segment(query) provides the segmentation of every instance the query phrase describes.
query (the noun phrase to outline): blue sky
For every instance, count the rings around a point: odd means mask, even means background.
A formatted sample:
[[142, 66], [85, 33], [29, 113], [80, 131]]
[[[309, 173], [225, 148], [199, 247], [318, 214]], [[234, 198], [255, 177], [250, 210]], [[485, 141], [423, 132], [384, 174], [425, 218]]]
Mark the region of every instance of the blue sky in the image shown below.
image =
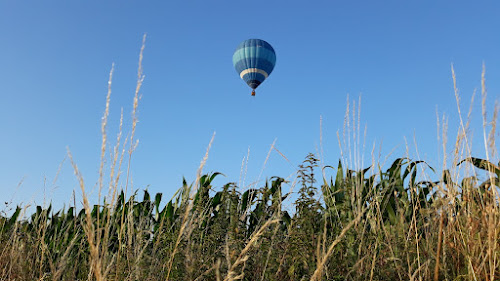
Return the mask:
[[[84, 176], [88, 189], [92, 190], [97, 180], [100, 150], [100, 122], [104, 109], [108, 75], [113, 62], [115, 66], [110, 109], [109, 134], [112, 143], [117, 130], [121, 107], [125, 115], [125, 133], [130, 131], [130, 113], [136, 81], [138, 56], [143, 34], [148, 34], [143, 64], [145, 77], [139, 109], [136, 137], [140, 142], [132, 160], [133, 188], [161, 192], [168, 198], [181, 186], [183, 176], [192, 182], [212, 134], [217, 132], [205, 171], [218, 171], [227, 175], [217, 182], [239, 181], [242, 160], [250, 149], [247, 183], [257, 180], [271, 145], [276, 138], [276, 146], [292, 164], [276, 153], [271, 154], [261, 179], [276, 175], [287, 177], [309, 152], [317, 152], [320, 142], [320, 115], [323, 119], [323, 146], [325, 163], [336, 165], [340, 156], [336, 132], [342, 133], [347, 96], [356, 101], [362, 96], [361, 125], [366, 127], [367, 159], [374, 143], [384, 158], [395, 148], [394, 157], [403, 156], [406, 136], [412, 149], [414, 135], [422, 158], [439, 167], [442, 157], [436, 134], [436, 110], [449, 117], [450, 139], [454, 139], [458, 122], [450, 65], [454, 64], [464, 112], [468, 109], [470, 97], [475, 88], [479, 90], [482, 66], [485, 62], [490, 114], [493, 108], [492, 101], [499, 96], [500, 58], [500, 5], [492, 1], [155, 1], [4, 1], [0, 2], [0, 95], [3, 107], [0, 111], [0, 200], [38, 204], [52, 200], [58, 206], [70, 202], [72, 191], [80, 192], [69, 161], [64, 161], [56, 184], [52, 183], [68, 146]], [[269, 42], [277, 52], [277, 64], [270, 78], [258, 88], [256, 97], [249, 96], [251, 91], [238, 76], [232, 66], [232, 54], [238, 43], [249, 38], [260, 38]], [[478, 94], [474, 108], [472, 129], [477, 156], [485, 155], [481, 140], [481, 112]]]

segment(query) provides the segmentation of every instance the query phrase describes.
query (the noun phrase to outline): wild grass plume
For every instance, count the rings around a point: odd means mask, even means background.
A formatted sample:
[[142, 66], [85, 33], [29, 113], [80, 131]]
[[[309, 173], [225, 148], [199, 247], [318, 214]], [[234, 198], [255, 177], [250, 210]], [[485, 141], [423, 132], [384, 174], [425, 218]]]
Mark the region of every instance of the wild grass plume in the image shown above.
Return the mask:
[[[130, 185], [131, 161], [136, 144], [135, 133], [140, 92], [144, 77], [142, 70], [144, 42], [140, 52], [137, 85], [133, 101], [132, 126], [130, 136], [122, 137], [123, 111], [115, 144], [109, 149], [107, 126], [114, 65], [111, 69], [101, 127], [102, 139], [98, 183], [98, 202], [89, 202], [87, 185], [69, 149], [68, 156], [78, 180], [83, 202], [61, 210], [38, 206], [28, 215], [26, 206], [19, 205], [12, 214], [0, 213], [0, 280], [281, 280], [500, 280], [500, 208], [499, 204], [500, 170], [496, 142], [499, 105], [495, 103], [492, 116], [486, 114], [487, 96], [483, 69], [481, 93], [482, 97], [485, 158], [477, 158], [469, 136], [470, 112], [463, 121], [453, 67], [452, 72], [460, 122], [452, 153], [447, 152], [448, 122], [438, 117], [438, 138], [443, 144], [443, 167], [432, 167], [423, 159], [411, 159], [408, 151], [387, 165], [376, 160], [374, 147], [370, 164], [365, 166], [363, 154], [365, 148], [360, 121], [361, 100], [347, 105], [343, 132], [337, 134], [342, 158], [334, 165], [328, 165], [322, 158], [323, 151], [307, 154], [292, 179], [277, 176], [245, 186], [247, 155], [242, 162], [240, 184], [229, 182], [221, 186], [212, 185], [220, 173], [203, 171], [214, 137], [210, 142], [193, 183], [183, 180], [183, 185], [170, 200], [164, 200], [162, 193], [134, 190]], [[270, 152], [275, 151], [286, 159], [273, 143]], [[285, 204], [292, 205], [294, 210], [284, 208]]]

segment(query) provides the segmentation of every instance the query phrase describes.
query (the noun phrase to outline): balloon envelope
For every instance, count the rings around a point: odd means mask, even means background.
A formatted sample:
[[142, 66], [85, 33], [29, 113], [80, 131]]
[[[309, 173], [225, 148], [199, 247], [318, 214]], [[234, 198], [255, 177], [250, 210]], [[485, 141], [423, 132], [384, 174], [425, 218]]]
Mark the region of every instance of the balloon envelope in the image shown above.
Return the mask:
[[264, 40], [256, 39], [249, 39], [242, 42], [236, 49], [233, 55], [233, 64], [237, 72], [240, 76], [248, 85], [248, 86], [254, 90], [270, 75], [274, 68], [276, 61], [276, 55], [272, 46]]

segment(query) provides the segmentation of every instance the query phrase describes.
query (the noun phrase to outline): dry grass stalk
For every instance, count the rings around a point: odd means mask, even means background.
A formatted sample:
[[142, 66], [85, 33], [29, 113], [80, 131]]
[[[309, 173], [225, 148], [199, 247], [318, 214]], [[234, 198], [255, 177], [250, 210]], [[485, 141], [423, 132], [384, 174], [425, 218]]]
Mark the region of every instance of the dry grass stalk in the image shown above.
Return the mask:
[[279, 222], [278, 218], [273, 220], [269, 220], [264, 223], [252, 236], [250, 240], [245, 247], [240, 253], [238, 257], [235, 261], [230, 267], [227, 275], [224, 281], [228, 281], [237, 280], [243, 278], [244, 274], [242, 273], [236, 276], [236, 271], [235, 273], [236, 268], [245, 262], [248, 258], [247, 253], [258, 240], [270, 224], [278, 223]]
[[[187, 230], [187, 237], [189, 237], [192, 229], [189, 225], [192, 225], [193, 219], [189, 219], [189, 215], [193, 206], [193, 202], [190, 200], [184, 213], [180, 229], [175, 245], [168, 263], [168, 267], [166, 281], [170, 280], [169, 278], [171, 273], [173, 262], [176, 254], [178, 250], [179, 245], [182, 240], [184, 234]], [[209, 152], [212, 144], [215, 137], [215, 132], [214, 132], [207, 148], [205, 155], [202, 160], [198, 169], [196, 179], [194, 184], [194, 188], [191, 192], [191, 195], [195, 193], [198, 187], [202, 172], [208, 158]]]
[[101, 129], [102, 140], [101, 145], [101, 151], [99, 173], [99, 178], [98, 182], [99, 190], [99, 203], [101, 198], [101, 192], [103, 185], [104, 170], [105, 158], [107, 143], [107, 125], [109, 113], [109, 109], [110, 103], [112, 79], [114, 70], [114, 65], [113, 63], [109, 75], [107, 97], [106, 95], [105, 111], [102, 118]]
[[144, 78], [142, 64], [143, 56], [143, 52], [145, 48], [146, 34], [144, 34], [141, 48], [139, 56], [138, 68], [137, 77], [137, 82], [133, 101], [132, 120], [132, 128], [130, 138], [130, 145], [128, 153], [129, 157], [127, 169], [127, 174], [126, 178], [125, 191], [127, 191], [129, 183], [130, 175], [131, 160], [132, 154], [135, 149], [137, 145], [137, 142], [134, 143], [135, 131], [137, 124], [138, 120], [137, 115], [137, 111], [139, 99], [140, 99], [139, 94]]
[[443, 227], [444, 215], [442, 212], [440, 216], [439, 228], [438, 239], [438, 243], [436, 257], [436, 262], [434, 272], [434, 281], [438, 281], [439, 279], [439, 269], [441, 250], [442, 246], [443, 232]]
[[86, 222], [84, 228], [90, 250], [90, 259], [89, 263], [91, 264], [93, 274], [97, 281], [104, 280], [102, 272], [102, 264], [101, 257], [99, 253], [99, 249], [95, 237], [95, 230], [91, 215], [91, 210], [85, 189], [85, 184], [82, 176], [73, 158], [69, 148], [67, 153], [74, 170], [74, 172], [78, 180], [80, 188], [82, 193], [83, 201], [83, 206], [85, 210]]
[[331, 255], [332, 254], [335, 247], [343, 238], [347, 233], [354, 225], [358, 223], [364, 213], [364, 211], [360, 213], [359, 213], [357, 217], [344, 227], [340, 234], [337, 237], [330, 245], [327, 252], [326, 253], [322, 258], [318, 264], [316, 269], [313, 274], [310, 280], [312, 281], [319, 280], [320, 280], [322, 275], [323, 275], [323, 270], [328, 259]]

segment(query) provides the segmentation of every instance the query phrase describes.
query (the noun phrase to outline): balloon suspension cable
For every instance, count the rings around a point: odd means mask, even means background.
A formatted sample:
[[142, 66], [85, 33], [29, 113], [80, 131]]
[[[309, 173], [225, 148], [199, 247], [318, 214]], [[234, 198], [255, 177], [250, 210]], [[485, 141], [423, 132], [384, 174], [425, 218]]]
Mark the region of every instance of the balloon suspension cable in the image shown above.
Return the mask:
[[253, 90], [251, 94], [253, 96], [255, 96], [255, 90]]

